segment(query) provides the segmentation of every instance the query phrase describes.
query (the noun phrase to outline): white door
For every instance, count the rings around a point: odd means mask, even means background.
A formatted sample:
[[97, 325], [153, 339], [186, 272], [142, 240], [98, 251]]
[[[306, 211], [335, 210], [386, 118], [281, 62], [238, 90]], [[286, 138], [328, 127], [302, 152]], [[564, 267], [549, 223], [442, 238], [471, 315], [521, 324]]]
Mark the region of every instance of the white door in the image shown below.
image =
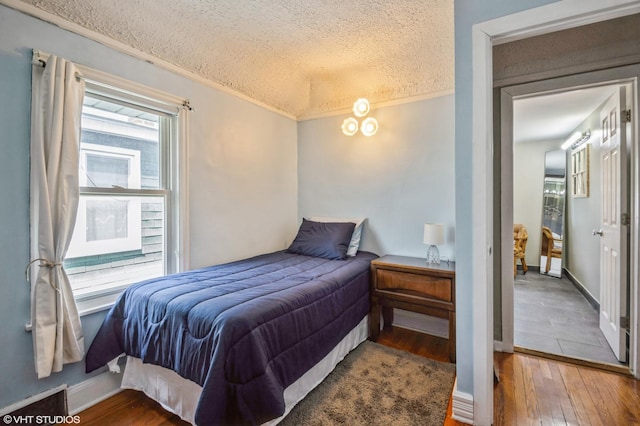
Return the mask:
[[600, 246], [600, 328], [616, 356], [622, 362], [626, 362], [626, 329], [621, 326], [621, 317], [627, 317], [626, 254], [626, 226], [622, 224], [622, 215], [627, 212], [626, 187], [626, 121], [623, 116], [626, 109], [625, 94], [625, 87], [621, 86], [607, 102], [601, 111], [600, 118], [602, 133], [600, 140], [595, 142], [600, 144], [599, 148], [601, 171], [601, 195], [602, 215], [600, 229], [594, 231], [594, 235], [599, 236]]

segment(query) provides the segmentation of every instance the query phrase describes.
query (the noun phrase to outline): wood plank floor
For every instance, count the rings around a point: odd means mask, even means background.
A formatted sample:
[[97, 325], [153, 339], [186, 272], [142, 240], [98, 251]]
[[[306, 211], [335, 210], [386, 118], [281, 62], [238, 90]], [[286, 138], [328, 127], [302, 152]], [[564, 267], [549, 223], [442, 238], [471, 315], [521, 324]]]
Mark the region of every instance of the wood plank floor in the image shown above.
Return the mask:
[[[500, 379], [494, 390], [494, 422], [495, 426], [510, 425], [640, 425], [640, 384], [631, 377], [523, 354], [508, 354], [496, 353], [496, 364]], [[140, 392], [126, 390], [80, 413], [81, 425], [109, 425], [136, 426], [187, 425], [181, 419], [165, 410]], [[379, 343], [444, 362], [448, 360], [447, 340], [395, 327], [381, 332]], [[451, 404], [444, 426], [460, 426], [464, 424], [451, 419]]]
[[505, 425], [640, 425], [640, 389], [639, 382], [629, 376], [529, 355], [496, 353], [495, 357], [499, 371], [500, 383], [494, 388], [494, 422], [496, 426]]

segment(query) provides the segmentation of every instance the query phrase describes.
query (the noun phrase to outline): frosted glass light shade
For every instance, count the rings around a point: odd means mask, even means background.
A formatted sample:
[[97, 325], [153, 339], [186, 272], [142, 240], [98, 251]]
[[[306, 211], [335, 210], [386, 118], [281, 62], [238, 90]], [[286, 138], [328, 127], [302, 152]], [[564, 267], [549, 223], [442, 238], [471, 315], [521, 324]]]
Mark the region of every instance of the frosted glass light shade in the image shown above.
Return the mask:
[[343, 134], [350, 136], [354, 135], [358, 130], [358, 122], [355, 118], [351, 117], [349, 117], [343, 121], [342, 128]]
[[359, 98], [354, 104], [353, 109], [354, 115], [357, 117], [363, 117], [367, 115], [369, 113], [370, 109], [370, 105], [367, 99], [365, 98]]
[[362, 133], [366, 136], [371, 136], [375, 134], [377, 132], [378, 128], [378, 123], [376, 119], [371, 117], [369, 117], [362, 122], [361, 129]]

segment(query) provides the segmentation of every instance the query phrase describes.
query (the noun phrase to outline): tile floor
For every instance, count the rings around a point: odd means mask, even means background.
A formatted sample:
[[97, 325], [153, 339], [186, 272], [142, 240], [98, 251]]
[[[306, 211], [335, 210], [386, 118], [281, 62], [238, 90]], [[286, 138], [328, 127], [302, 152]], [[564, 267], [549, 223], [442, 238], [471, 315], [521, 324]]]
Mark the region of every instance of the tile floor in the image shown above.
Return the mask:
[[516, 346], [554, 354], [620, 365], [599, 329], [598, 313], [567, 278], [556, 278], [545, 276], [533, 270], [523, 275], [519, 270], [515, 282], [514, 298], [515, 320], [515, 330], [514, 337]]

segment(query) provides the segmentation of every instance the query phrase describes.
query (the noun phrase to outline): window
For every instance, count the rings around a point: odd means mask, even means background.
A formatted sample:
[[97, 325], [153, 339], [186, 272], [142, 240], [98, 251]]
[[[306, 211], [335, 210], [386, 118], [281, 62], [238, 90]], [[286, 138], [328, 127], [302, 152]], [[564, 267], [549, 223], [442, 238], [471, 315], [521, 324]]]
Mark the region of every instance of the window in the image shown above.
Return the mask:
[[[142, 249], [141, 200], [135, 197], [101, 196], [81, 191], [75, 230], [66, 259], [101, 255]], [[85, 112], [81, 139], [79, 180], [81, 188], [140, 188], [140, 150], [119, 148], [109, 145], [100, 145], [85, 142], [85, 139], [105, 139], [107, 135], [96, 132], [90, 136], [90, 121]], [[126, 141], [126, 138], [118, 138], [117, 141]]]
[[185, 113], [181, 102], [161, 93], [159, 101], [155, 91], [83, 68], [86, 84], [82, 115], [79, 163], [79, 184], [80, 196], [74, 233], [64, 263], [81, 313], [93, 312], [110, 306], [123, 289], [133, 283], [182, 270], [186, 255], [179, 237], [185, 233], [185, 227], [179, 219], [184, 196], [179, 185], [184, 189], [184, 170], [180, 165], [186, 156], [179, 146], [185, 142]]
[[590, 145], [586, 143], [571, 153], [572, 173], [571, 189], [573, 197], [589, 197], [589, 149]]

